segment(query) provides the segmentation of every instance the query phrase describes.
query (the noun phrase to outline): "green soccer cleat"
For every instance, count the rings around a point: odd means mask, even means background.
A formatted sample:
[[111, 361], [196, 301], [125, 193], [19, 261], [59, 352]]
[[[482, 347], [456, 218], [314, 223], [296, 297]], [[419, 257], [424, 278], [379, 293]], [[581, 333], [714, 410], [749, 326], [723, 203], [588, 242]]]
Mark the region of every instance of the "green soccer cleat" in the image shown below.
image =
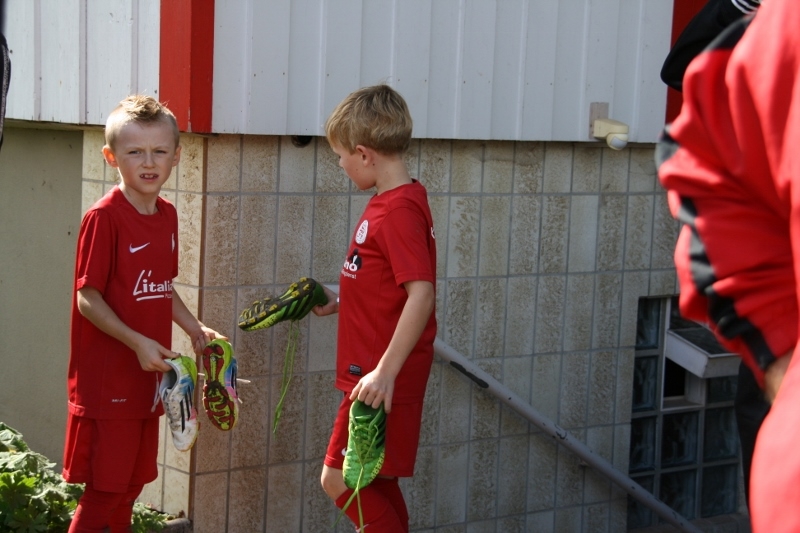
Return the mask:
[[197, 379], [197, 367], [193, 358], [182, 355], [173, 359], [165, 359], [165, 361], [172, 369], [163, 375], [159, 389], [159, 393], [173, 438], [174, 446], [180, 451], [188, 451], [196, 441], [198, 429], [197, 413], [193, 404], [194, 398], [194, 391]]
[[360, 501], [359, 491], [373, 481], [378, 475], [383, 465], [385, 457], [385, 444], [386, 414], [382, 402], [378, 408], [374, 408], [356, 399], [351, 406], [349, 417], [349, 436], [343, 466], [343, 475], [346, 486], [354, 491], [341, 510], [337, 523], [355, 497], [358, 501], [360, 522], [360, 531], [364, 529], [363, 518]]
[[291, 284], [281, 296], [275, 298], [269, 297], [255, 302], [249, 307], [242, 311], [238, 320], [238, 326], [245, 331], [252, 331], [270, 327], [275, 324], [286, 320], [295, 321], [304, 318], [315, 305], [323, 305], [328, 302], [323, 287], [312, 278], [304, 277]]
[[345, 483], [350, 489], [359, 490], [373, 481], [378, 474], [383, 464], [385, 455], [385, 438], [386, 416], [383, 403], [376, 409], [356, 399], [350, 409], [348, 442], [343, 467], [343, 474]]
[[221, 430], [226, 431], [233, 429], [238, 421], [239, 407], [239, 400], [237, 392], [237, 362], [233, 354], [233, 350], [229, 342], [223, 339], [215, 339], [205, 346], [203, 351], [202, 358], [206, 374], [203, 390], [203, 404], [207, 415], [214, 426]]

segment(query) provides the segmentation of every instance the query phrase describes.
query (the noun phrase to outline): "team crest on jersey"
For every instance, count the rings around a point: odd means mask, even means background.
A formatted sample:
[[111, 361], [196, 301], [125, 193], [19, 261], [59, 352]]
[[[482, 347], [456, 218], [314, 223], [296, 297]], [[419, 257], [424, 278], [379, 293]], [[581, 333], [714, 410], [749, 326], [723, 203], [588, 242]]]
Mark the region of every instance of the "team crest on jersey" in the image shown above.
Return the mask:
[[356, 233], [355, 240], [357, 244], [363, 244], [366, 239], [368, 231], [368, 221], [364, 220], [358, 229]]

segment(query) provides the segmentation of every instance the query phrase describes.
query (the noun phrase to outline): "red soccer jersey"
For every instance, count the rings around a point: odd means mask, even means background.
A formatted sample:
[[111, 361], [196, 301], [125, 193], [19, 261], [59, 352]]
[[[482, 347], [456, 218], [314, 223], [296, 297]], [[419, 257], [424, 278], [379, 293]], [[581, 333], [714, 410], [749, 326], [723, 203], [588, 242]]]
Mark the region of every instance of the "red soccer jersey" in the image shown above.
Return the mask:
[[87, 211], [83, 218], [78, 239], [71, 327], [71, 348], [68, 375], [68, 397], [70, 413], [91, 418], [144, 418], [163, 414], [157, 394], [161, 373], [142, 370], [135, 353], [122, 343], [101, 331], [80, 313], [77, 307], [77, 291], [85, 286], [99, 290], [107, 304], [127, 326], [167, 347], [171, 347], [172, 317], [172, 280], [178, 272], [178, 227], [176, 210], [172, 204], [160, 197], [157, 201], [157, 214], [143, 216], [128, 202], [119, 188], [116, 187]]
[[[348, 394], [361, 377], [374, 370], [384, 353], [393, 335], [407, 298], [404, 282], [423, 280], [436, 284], [436, 251], [433, 224], [425, 188], [415, 180], [412, 184], [404, 185], [372, 197], [359, 221], [349, 247], [347, 257], [340, 275], [340, 305], [339, 309], [336, 386]], [[392, 403], [406, 403], [422, 401], [431, 368], [436, 327], [435, 312], [432, 312], [423, 333], [396, 378]]]

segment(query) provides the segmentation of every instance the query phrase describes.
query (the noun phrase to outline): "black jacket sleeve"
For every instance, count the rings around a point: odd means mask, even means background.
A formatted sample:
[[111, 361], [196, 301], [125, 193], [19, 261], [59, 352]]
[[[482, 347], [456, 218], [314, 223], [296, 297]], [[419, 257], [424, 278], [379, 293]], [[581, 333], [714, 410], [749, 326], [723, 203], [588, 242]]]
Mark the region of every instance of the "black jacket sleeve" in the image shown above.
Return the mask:
[[670, 87], [682, 92], [683, 78], [684, 74], [690, 62], [701, 52], [729, 25], [757, 8], [761, 0], [709, 0], [706, 4], [690, 22], [682, 32], [669, 53], [662, 67], [661, 79]]

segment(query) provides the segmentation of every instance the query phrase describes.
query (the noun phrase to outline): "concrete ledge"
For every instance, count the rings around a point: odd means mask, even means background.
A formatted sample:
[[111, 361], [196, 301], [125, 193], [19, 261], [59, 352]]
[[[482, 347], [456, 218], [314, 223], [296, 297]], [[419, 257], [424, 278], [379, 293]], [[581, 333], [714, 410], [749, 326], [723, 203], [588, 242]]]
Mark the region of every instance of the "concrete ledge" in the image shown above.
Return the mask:
[[168, 520], [165, 527], [162, 531], [162, 533], [192, 533], [193, 529], [192, 524], [190, 520], [186, 518], [176, 518], [178, 519]]

